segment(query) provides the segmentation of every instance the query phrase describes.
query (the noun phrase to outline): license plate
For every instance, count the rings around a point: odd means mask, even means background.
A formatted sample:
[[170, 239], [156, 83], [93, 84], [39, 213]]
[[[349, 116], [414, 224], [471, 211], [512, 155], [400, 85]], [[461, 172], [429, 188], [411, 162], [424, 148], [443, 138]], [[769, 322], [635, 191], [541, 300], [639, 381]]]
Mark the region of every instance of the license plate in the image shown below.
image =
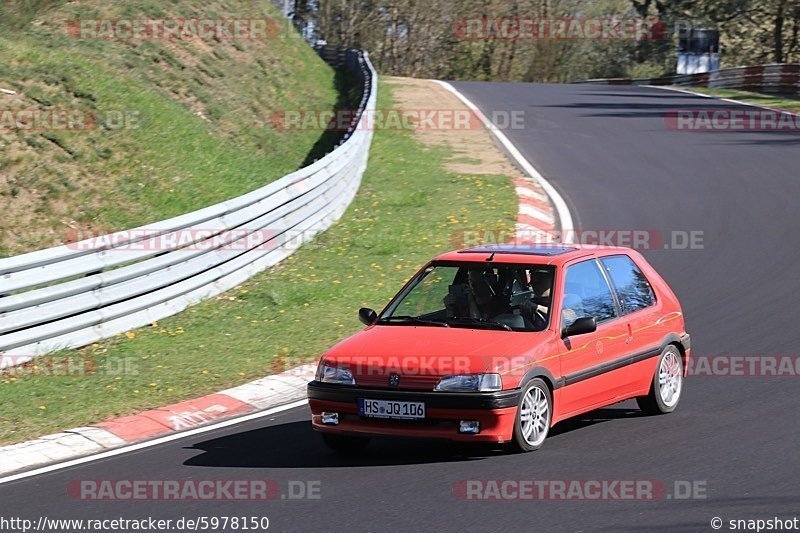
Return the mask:
[[402, 419], [425, 419], [425, 404], [421, 402], [392, 401], [368, 399], [358, 398], [358, 411], [361, 416], [377, 418]]

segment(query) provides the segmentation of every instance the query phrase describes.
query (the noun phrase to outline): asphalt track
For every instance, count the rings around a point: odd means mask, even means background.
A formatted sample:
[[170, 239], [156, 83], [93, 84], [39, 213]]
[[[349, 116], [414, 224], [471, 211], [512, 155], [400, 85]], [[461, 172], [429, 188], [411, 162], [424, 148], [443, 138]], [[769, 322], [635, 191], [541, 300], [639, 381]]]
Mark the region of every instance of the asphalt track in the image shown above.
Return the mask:
[[[441, 444], [395, 441], [375, 442], [363, 457], [343, 458], [327, 451], [309, 428], [307, 407], [146, 449], [0, 486], [0, 515], [32, 518], [123, 518], [240, 515], [268, 516], [276, 531], [711, 531], [710, 518], [747, 519], [800, 516], [800, 426], [798, 377], [696, 377], [687, 382], [679, 410], [668, 416], [643, 418], [629, 401], [557, 426], [542, 451], [521, 455]], [[505, 133], [568, 201], [578, 228], [703, 232], [703, 249], [647, 251], [646, 255], [673, 287], [683, 303], [695, 356], [797, 355], [800, 236], [796, 230], [800, 192], [800, 135], [776, 133], [691, 133], [667, 129], [663, 116], [669, 110], [731, 106], [726, 103], [659, 89], [628, 87], [461, 83], [455, 86], [484, 111], [525, 111], [526, 128]], [[67, 495], [67, 482], [79, 479], [274, 479], [285, 494], [289, 480], [322, 482], [320, 500], [277, 499], [269, 502], [102, 502], [74, 500]], [[657, 501], [463, 501], [453, 496], [453, 484], [464, 479], [661, 480], [671, 491], [674, 480], [705, 483], [706, 499], [663, 498]]]

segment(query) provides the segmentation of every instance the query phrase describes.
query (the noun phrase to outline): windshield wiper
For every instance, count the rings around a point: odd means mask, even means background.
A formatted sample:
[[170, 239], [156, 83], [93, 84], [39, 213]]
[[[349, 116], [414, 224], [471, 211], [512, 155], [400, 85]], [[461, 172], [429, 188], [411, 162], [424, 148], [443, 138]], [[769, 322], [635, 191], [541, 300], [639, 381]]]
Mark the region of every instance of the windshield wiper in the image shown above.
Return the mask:
[[420, 318], [420, 317], [404, 315], [400, 315], [398, 316], [392, 316], [381, 318], [377, 323], [386, 322], [405, 322], [423, 325], [427, 325], [439, 327], [450, 327], [450, 324], [445, 322]]
[[509, 325], [496, 321], [488, 319], [481, 318], [465, 317], [453, 317], [447, 319], [450, 321], [457, 321], [471, 323], [478, 323], [498, 327], [505, 330], [510, 331], [514, 331]]

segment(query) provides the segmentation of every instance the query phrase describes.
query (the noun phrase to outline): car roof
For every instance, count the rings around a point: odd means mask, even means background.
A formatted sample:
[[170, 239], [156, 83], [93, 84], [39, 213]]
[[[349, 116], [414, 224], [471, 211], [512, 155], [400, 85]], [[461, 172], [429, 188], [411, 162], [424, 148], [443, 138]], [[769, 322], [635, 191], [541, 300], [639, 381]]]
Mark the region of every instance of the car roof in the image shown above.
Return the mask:
[[493, 262], [506, 263], [562, 265], [577, 258], [622, 254], [630, 254], [633, 250], [624, 247], [577, 244], [488, 244], [447, 252], [436, 257], [435, 261], [451, 261], [485, 263], [490, 256]]

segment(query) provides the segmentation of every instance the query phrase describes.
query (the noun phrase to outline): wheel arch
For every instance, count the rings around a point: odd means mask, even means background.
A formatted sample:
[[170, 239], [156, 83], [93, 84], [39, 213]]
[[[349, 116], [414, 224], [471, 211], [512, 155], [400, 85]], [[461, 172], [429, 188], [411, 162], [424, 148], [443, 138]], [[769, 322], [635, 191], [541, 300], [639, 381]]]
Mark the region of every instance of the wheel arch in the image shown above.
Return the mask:
[[675, 333], [670, 333], [663, 338], [661, 345], [661, 352], [669, 346], [674, 345], [678, 350], [681, 357], [681, 361], [683, 366], [684, 372], [686, 372], [688, 362], [687, 359], [687, 348], [684, 344], [686, 341], [682, 337]]
[[520, 381], [519, 389], [523, 389], [531, 380], [538, 378], [542, 379], [548, 387], [552, 398], [553, 398], [553, 392], [561, 386], [560, 380], [555, 378], [547, 368], [541, 366], [537, 366], [528, 370], [524, 375]]

